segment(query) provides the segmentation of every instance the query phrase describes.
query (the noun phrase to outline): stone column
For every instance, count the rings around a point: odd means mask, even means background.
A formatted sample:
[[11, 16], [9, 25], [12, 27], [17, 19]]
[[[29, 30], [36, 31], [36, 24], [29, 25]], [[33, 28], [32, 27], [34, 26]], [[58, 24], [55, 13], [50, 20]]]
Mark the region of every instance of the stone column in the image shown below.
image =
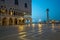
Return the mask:
[[13, 19], [13, 22], [12, 22], [14, 26], [14, 17]]
[[30, 26], [32, 23], [32, 19], [30, 17]]
[[7, 16], [9, 16], [9, 10], [7, 8]]
[[17, 19], [17, 26], [19, 23], [19, 19]]
[[1, 26], [2, 24], [2, 16], [1, 18]]
[[0, 24], [1, 26], [1, 21], [2, 21], [0, 16]]
[[24, 22], [25, 22], [26, 25], [26, 17]]
[[7, 24], [9, 27], [9, 16], [7, 19]]

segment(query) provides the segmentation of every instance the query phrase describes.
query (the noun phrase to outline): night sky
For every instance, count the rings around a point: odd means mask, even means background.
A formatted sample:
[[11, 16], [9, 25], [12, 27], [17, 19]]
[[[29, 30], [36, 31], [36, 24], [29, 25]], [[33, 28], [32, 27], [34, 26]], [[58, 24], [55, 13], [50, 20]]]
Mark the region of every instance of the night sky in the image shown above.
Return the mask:
[[52, 20], [60, 20], [60, 0], [32, 0], [32, 17], [35, 21], [40, 20], [40, 21], [43, 20], [43, 21], [46, 20], [46, 9], [49, 8], [49, 19]]

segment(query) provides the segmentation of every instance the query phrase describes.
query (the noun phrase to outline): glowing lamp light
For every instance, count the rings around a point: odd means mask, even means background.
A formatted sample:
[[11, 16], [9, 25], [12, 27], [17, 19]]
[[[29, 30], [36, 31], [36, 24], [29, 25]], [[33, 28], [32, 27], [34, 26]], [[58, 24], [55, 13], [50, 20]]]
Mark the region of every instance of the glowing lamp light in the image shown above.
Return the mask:
[[42, 27], [42, 24], [38, 24], [38, 27]]
[[11, 15], [13, 15], [13, 12], [11, 12]]
[[19, 18], [22, 20], [23, 20], [23, 17]]

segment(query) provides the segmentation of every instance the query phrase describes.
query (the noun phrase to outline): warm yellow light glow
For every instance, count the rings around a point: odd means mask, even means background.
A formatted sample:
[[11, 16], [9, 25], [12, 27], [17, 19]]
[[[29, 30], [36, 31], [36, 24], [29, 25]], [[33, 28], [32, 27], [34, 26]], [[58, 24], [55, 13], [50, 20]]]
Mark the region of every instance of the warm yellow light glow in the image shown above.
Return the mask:
[[22, 17], [20, 17], [21, 23], [24, 18]]
[[26, 32], [22, 32], [17, 34], [20, 34], [18, 35], [26, 34]]
[[53, 22], [52, 27], [52, 31], [55, 32], [56, 32], [55, 28], [55, 24]]
[[23, 17], [19, 18], [22, 20], [23, 20]]
[[35, 24], [32, 24], [32, 32], [36, 31], [34, 30]]
[[37, 29], [40, 31], [37, 31], [41, 33], [42, 32], [42, 28]]
[[52, 30], [54, 30], [55, 26], [54, 28], [54, 24], [52, 24]]
[[20, 25], [18, 28], [19, 33], [20, 31], [24, 31], [24, 25]]
[[40, 31], [37, 31], [41, 33], [42, 31], [42, 24], [38, 24], [38, 28], [40, 28], [38, 30]]
[[26, 38], [23, 38], [27, 36], [26, 34], [18, 37], [21, 38], [19, 39], [26, 40]]
[[42, 27], [42, 24], [38, 24], [38, 27]]
[[3, 12], [5, 12], [5, 10], [0, 10]]
[[[18, 28], [19, 33], [17, 34], [22, 35], [18, 37], [24, 40], [26, 39], [24, 37], [28, 36], [26, 34], [26, 32], [24, 32], [25, 28], [25, 25], [20, 25]], [[22, 33], [22, 31], [23, 31], [23, 32]]]
[[21, 32], [20, 35], [22, 35], [18, 37], [24, 40], [26, 39], [24, 37], [28, 36], [26, 34], [26, 33], [27, 32]]
[[13, 15], [13, 12], [11, 12], [10, 15]]
[[35, 26], [35, 24], [32, 24], [33, 29]]

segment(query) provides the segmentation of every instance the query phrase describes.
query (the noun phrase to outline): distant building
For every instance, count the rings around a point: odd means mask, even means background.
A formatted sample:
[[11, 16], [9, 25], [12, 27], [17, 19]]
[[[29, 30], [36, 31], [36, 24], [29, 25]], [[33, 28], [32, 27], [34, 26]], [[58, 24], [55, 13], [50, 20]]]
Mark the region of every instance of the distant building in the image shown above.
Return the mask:
[[31, 0], [0, 0], [0, 25], [14, 25], [25, 24], [27, 22], [25, 21], [30, 21], [31, 24], [32, 21], [31, 14], [32, 16], [31, 11]]

